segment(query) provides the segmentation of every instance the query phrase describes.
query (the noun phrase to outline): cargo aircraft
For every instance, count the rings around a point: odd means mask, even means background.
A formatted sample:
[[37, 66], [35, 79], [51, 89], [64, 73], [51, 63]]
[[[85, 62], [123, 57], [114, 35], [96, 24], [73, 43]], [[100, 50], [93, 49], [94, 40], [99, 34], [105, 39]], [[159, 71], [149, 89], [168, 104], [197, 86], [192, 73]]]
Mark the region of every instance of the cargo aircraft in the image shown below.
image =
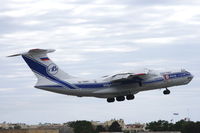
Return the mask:
[[189, 72], [185, 70], [169, 71], [165, 72], [161, 72], [153, 70], [148, 70], [141, 72], [123, 72], [112, 75], [104, 76], [98, 79], [92, 80], [87, 80], [80, 78], [75, 77], [68, 74], [61, 70], [47, 55], [48, 53], [56, 51], [52, 49], [32, 49], [27, 52], [8, 56], [8, 57], [19, 56], [21, 55], [22, 57], [36, 76], [38, 80], [35, 87], [40, 89], [57, 93], [76, 96], [81, 97], [90, 97], [105, 98], [110, 103], [116, 101], [132, 100], [136, 97], [134, 95], [139, 92], [157, 89], [166, 88], [163, 92], [164, 95], [170, 94], [170, 90], [167, 88], [174, 86], [185, 85], [189, 83], [193, 79], [193, 75]]

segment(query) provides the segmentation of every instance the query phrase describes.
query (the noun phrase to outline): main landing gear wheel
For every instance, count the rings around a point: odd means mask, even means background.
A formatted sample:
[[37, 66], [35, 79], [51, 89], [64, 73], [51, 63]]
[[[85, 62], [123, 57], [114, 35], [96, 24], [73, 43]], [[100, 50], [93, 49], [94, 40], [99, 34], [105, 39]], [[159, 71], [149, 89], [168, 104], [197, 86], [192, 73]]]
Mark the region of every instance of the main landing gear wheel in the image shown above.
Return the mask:
[[107, 102], [110, 103], [115, 101], [115, 98], [107, 98]]
[[126, 98], [128, 100], [132, 100], [136, 97], [134, 95], [130, 94], [131, 95], [127, 95]]
[[169, 91], [166, 87], [166, 90], [163, 91], [163, 94], [166, 95], [170, 94], [170, 89]]
[[120, 96], [116, 97], [116, 100], [119, 101], [124, 101], [125, 99], [125, 97], [123, 96]]

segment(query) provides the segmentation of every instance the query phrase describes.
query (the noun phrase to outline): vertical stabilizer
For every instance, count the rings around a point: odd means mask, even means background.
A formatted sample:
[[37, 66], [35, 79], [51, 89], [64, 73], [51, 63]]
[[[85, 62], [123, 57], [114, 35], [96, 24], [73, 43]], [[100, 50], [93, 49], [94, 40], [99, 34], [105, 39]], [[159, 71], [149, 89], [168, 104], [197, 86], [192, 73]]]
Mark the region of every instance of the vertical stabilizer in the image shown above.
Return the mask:
[[60, 69], [47, 55], [47, 53], [50, 53], [56, 51], [52, 49], [32, 49], [28, 51], [28, 52], [20, 54], [17, 54], [9, 56], [8, 57], [18, 56], [21, 55], [30, 68], [34, 73], [38, 79], [36, 86], [46, 85], [49, 84], [53, 84], [57, 83], [62, 85], [68, 88], [74, 89], [74, 87], [70, 84], [62, 80], [62, 79], [66, 79], [66, 80], [71, 78], [73, 77], [69, 75]]

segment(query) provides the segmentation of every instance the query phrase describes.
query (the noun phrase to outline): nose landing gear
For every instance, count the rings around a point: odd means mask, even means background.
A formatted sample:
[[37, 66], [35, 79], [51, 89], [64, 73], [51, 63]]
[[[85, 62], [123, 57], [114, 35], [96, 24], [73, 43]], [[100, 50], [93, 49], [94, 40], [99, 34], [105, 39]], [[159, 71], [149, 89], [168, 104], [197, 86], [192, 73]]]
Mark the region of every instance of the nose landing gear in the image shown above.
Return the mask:
[[166, 87], [166, 90], [163, 91], [163, 94], [166, 95], [170, 94], [170, 89], [169, 91]]

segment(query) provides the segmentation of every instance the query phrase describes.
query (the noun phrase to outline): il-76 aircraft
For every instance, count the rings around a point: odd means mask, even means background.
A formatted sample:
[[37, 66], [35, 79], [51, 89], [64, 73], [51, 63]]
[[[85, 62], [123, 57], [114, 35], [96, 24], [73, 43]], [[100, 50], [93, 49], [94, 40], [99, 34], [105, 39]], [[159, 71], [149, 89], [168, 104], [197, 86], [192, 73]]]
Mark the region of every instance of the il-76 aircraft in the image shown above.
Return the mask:
[[57, 93], [76, 96], [81, 97], [92, 97], [103, 98], [107, 99], [107, 102], [124, 101], [125, 99], [130, 100], [134, 99], [134, 95], [139, 92], [157, 89], [166, 88], [163, 92], [165, 95], [170, 94], [170, 90], [168, 90], [168, 87], [183, 85], [187, 84], [193, 79], [193, 75], [188, 71], [184, 70], [161, 72], [150, 70], [138, 73], [134, 72], [126, 72], [118, 73], [113, 75], [101, 77], [100, 79], [91, 80], [87, 80], [75, 77], [68, 74], [63, 71], [54, 63], [50, 59], [47, 55], [48, 53], [56, 51], [52, 49], [32, 49], [27, 52], [8, 56], [8, 57], [19, 56], [21, 55], [30, 68], [36, 76], [38, 80], [35, 87], [40, 89]]

